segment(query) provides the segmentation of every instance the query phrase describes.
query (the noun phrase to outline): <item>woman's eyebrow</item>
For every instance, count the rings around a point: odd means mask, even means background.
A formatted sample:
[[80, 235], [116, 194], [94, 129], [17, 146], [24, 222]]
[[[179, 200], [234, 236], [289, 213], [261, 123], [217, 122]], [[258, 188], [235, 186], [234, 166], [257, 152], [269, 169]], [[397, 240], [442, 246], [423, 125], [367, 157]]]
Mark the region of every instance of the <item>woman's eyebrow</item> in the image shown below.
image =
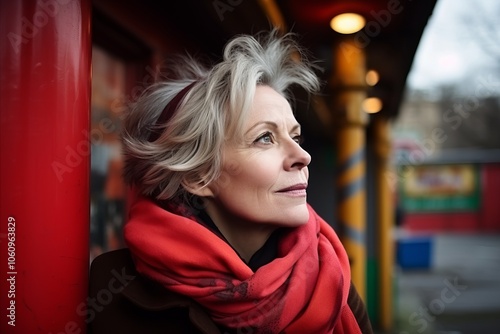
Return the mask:
[[270, 121], [260, 121], [251, 126], [245, 133], [246, 134], [247, 134], [255, 128], [263, 124], [267, 125], [273, 128], [277, 129], [278, 127], [277, 123]]
[[[255, 128], [263, 124], [267, 125], [275, 129], [277, 129], [279, 128], [278, 124], [272, 121], [260, 121], [251, 126], [251, 127], [244, 133], [247, 134]], [[296, 130], [301, 128], [301, 127], [299, 123], [296, 123], [290, 130], [290, 132], [292, 132]]]

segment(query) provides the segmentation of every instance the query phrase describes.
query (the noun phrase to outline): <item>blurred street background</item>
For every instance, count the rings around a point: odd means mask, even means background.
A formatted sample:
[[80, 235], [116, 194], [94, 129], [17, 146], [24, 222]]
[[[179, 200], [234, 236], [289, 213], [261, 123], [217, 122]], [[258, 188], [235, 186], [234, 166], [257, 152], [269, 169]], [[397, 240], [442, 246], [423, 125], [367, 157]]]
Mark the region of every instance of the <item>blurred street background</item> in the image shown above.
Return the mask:
[[400, 267], [396, 270], [395, 307], [395, 333], [402, 334], [416, 333], [467, 334], [494, 334], [499, 333], [500, 325], [500, 236], [488, 234], [466, 235], [442, 234], [432, 237], [431, 263], [428, 269], [405, 269]]
[[396, 244], [396, 263], [394, 273], [394, 322], [393, 333], [486, 334], [500, 333], [500, 167], [500, 75], [500, 46], [499, 1], [482, 0], [478, 2], [439, 0], [427, 26], [418, 49], [413, 67], [408, 77], [406, 96], [397, 119], [393, 122], [394, 154], [399, 222], [394, 235]]

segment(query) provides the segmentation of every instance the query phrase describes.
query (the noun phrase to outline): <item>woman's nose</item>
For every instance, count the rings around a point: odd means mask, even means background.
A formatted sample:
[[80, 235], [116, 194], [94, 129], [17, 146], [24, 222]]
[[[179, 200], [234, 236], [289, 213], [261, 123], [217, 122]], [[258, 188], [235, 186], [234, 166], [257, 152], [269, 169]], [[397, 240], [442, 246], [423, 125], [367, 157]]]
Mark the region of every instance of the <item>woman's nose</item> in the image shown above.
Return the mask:
[[311, 161], [311, 157], [309, 153], [302, 148], [299, 144], [294, 141], [290, 145], [288, 149], [289, 150], [287, 158], [285, 164], [286, 164], [285, 169], [301, 169], [309, 165]]

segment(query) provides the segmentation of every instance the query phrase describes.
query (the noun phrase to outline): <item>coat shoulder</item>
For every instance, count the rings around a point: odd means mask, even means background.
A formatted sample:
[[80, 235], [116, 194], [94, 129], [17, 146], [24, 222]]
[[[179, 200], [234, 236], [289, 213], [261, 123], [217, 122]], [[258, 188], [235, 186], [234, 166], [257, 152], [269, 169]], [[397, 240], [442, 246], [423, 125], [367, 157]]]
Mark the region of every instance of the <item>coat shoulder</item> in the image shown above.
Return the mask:
[[351, 285], [348, 298], [348, 304], [355, 317], [358, 324], [363, 334], [374, 334], [371, 324], [365, 305], [363, 301], [359, 295], [353, 283], [351, 281]]
[[217, 334], [221, 332], [200, 305], [187, 297], [171, 292], [137, 273], [129, 250], [125, 248], [105, 253], [95, 258], [91, 264], [89, 282], [89, 295], [87, 301], [86, 321], [88, 333], [95, 334], [112, 333], [195, 333]]

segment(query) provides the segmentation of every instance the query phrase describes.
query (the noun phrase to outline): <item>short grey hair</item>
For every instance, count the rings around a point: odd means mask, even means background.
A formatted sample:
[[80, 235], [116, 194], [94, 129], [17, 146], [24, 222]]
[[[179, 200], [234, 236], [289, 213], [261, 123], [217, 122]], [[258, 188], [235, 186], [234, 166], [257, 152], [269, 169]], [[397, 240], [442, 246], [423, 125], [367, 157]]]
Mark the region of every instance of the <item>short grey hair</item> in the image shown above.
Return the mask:
[[[210, 68], [189, 56], [181, 57], [170, 70], [173, 74], [171, 78], [154, 84], [145, 91], [125, 116], [122, 137], [123, 150], [125, 159], [124, 174], [125, 181], [136, 189], [140, 194], [160, 200], [170, 199], [187, 193], [183, 185], [187, 182], [203, 187], [220, 177], [222, 166], [222, 154], [225, 141], [237, 139], [252, 103], [257, 85], [269, 86], [290, 101], [290, 88], [296, 84], [311, 93], [319, 90], [319, 80], [315, 73], [316, 66], [308, 60], [304, 52], [298, 45], [293, 34], [278, 35], [277, 31], [271, 31], [254, 36], [244, 35], [237, 36], [228, 42], [224, 49], [222, 61]], [[158, 118], [167, 104], [181, 91], [190, 84], [194, 84], [182, 99], [172, 117], [164, 124], [156, 124]], [[161, 132], [157, 139], [151, 140], [151, 133], [156, 130]]]

